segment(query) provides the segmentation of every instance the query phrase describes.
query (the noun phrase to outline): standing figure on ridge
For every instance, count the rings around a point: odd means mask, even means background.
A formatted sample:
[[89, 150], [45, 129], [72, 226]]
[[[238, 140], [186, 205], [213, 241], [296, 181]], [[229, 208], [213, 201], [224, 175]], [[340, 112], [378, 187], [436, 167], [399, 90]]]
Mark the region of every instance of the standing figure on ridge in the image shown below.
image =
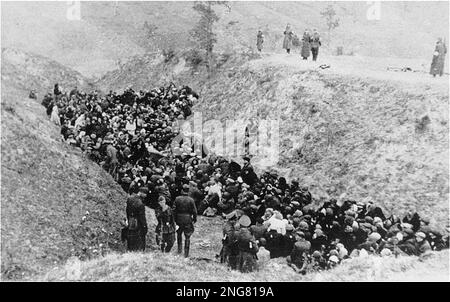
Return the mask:
[[257, 49], [260, 53], [262, 51], [264, 40], [264, 36], [261, 30], [259, 30], [257, 34]]
[[284, 32], [283, 49], [286, 49], [287, 53], [290, 54], [290, 51], [292, 47], [292, 43], [294, 35], [294, 34], [291, 28], [291, 25], [288, 23]]
[[313, 58], [313, 61], [316, 61], [318, 56], [319, 50], [320, 45], [321, 47], [320, 35], [315, 28], [313, 31], [311, 42], [311, 50]]
[[302, 44], [301, 55], [303, 60], [307, 60], [307, 59], [310, 55], [311, 46], [312, 38], [308, 28], [306, 29], [303, 35], [302, 40]]
[[440, 77], [441, 76], [443, 75], [444, 66], [446, 53], [447, 53], [447, 49], [445, 44], [442, 40], [442, 38], [438, 38], [435, 48], [431, 65], [430, 72], [433, 76], [434, 78], [438, 73]]

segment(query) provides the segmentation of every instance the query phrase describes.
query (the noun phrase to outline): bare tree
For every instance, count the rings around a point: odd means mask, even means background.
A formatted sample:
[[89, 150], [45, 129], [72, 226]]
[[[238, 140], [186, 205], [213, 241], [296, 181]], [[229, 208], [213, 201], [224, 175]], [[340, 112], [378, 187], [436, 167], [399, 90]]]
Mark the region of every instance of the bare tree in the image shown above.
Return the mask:
[[198, 44], [199, 48], [205, 51], [205, 60], [207, 69], [209, 75], [213, 69], [214, 64], [213, 53], [214, 46], [217, 41], [217, 37], [213, 30], [214, 23], [216, 23], [219, 19], [219, 17], [214, 10], [213, 6], [221, 5], [226, 6], [230, 11], [231, 8], [227, 1], [209, 1], [205, 2], [197, 1], [194, 4], [193, 8], [200, 16], [199, 20], [195, 27], [189, 32], [194, 41]]
[[321, 14], [323, 18], [325, 18], [327, 26], [328, 32], [328, 43], [330, 46], [331, 40], [331, 31], [338, 27], [340, 19], [336, 17], [336, 12], [333, 6], [332, 5], [328, 5], [320, 14]]

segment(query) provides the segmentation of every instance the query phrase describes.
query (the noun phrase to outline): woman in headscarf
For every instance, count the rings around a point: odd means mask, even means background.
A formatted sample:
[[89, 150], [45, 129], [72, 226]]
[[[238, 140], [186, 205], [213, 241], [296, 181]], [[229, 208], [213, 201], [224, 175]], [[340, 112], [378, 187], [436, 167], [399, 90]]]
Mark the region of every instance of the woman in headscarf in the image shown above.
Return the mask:
[[53, 107], [50, 119], [52, 122], [59, 126], [61, 126], [61, 120], [59, 114], [59, 110], [57, 104], [55, 103]]
[[294, 35], [294, 34], [289, 23], [288, 23], [284, 32], [283, 49], [286, 49], [287, 53], [289, 54], [292, 47], [292, 42]]
[[303, 35], [302, 42], [301, 57], [302, 55], [303, 60], [307, 60], [307, 59], [310, 55], [310, 51], [311, 47], [310, 42], [312, 42], [312, 38], [308, 28], [306, 29]]

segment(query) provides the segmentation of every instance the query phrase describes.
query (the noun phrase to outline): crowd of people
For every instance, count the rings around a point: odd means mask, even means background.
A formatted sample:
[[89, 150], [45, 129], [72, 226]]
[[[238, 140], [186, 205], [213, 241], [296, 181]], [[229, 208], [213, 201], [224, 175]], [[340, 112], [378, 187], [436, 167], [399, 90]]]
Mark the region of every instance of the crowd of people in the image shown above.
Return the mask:
[[137, 92], [127, 88], [122, 94], [110, 92], [104, 96], [95, 91], [87, 94], [76, 89], [63, 93], [57, 84], [52, 94], [47, 94], [42, 102], [52, 120], [61, 127], [61, 133], [67, 143], [81, 148], [89, 158], [103, 166], [130, 196], [127, 201], [127, 223], [121, 234], [130, 251], [144, 250], [148, 228], [145, 213], [146, 206], [155, 209], [158, 224], [156, 228], [156, 241], [162, 252], [170, 252], [176, 240], [179, 253], [189, 257], [190, 241], [198, 215], [221, 216], [224, 220], [222, 248], [218, 256], [221, 262], [243, 272], [253, 271], [272, 258], [285, 257], [288, 264], [301, 273], [333, 267], [348, 258], [371, 254], [379, 254], [385, 256], [402, 254], [421, 255], [448, 247], [448, 238], [429, 225], [430, 220], [412, 211], [402, 217], [387, 214], [371, 200], [357, 201], [346, 199], [320, 201], [314, 200], [307, 187], [303, 186], [296, 180], [289, 181], [273, 172], [265, 172], [258, 176], [251, 165], [251, 156], [244, 156], [242, 165], [232, 160], [211, 153], [207, 154], [187, 144], [173, 145], [172, 140], [179, 132], [176, 123], [191, 114], [192, 106], [198, 95], [187, 86], [177, 88], [172, 84], [167, 87]]

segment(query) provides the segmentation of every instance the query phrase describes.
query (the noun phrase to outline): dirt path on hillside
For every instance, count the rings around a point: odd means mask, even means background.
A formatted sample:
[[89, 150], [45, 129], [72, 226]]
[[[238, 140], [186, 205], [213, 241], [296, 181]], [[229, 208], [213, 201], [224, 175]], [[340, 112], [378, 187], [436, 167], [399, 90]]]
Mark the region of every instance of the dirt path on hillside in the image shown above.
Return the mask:
[[[406, 88], [427, 90], [431, 89], [448, 93], [449, 85], [449, 75], [445, 74], [441, 77], [434, 78], [428, 73], [430, 62], [424, 60], [393, 58], [381, 58], [357, 56], [333, 56], [319, 55], [318, 61], [314, 62], [310, 59], [306, 61], [302, 60], [299, 54], [295, 53], [288, 54], [270, 53], [263, 53], [260, 59], [250, 61], [247, 63], [249, 67], [256, 69], [272, 67], [286, 67], [288, 71], [317, 70], [323, 73], [349, 76], [353, 77], [368, 78], [388, 82], [392, 84], [396, 82]], [[387, 70], [388, 67], [402, 68], [408, 67], [414, 70], [405, 72]], [[323, 69], [318, 67], [323, 64], [329, 65], [331, 68]]]

